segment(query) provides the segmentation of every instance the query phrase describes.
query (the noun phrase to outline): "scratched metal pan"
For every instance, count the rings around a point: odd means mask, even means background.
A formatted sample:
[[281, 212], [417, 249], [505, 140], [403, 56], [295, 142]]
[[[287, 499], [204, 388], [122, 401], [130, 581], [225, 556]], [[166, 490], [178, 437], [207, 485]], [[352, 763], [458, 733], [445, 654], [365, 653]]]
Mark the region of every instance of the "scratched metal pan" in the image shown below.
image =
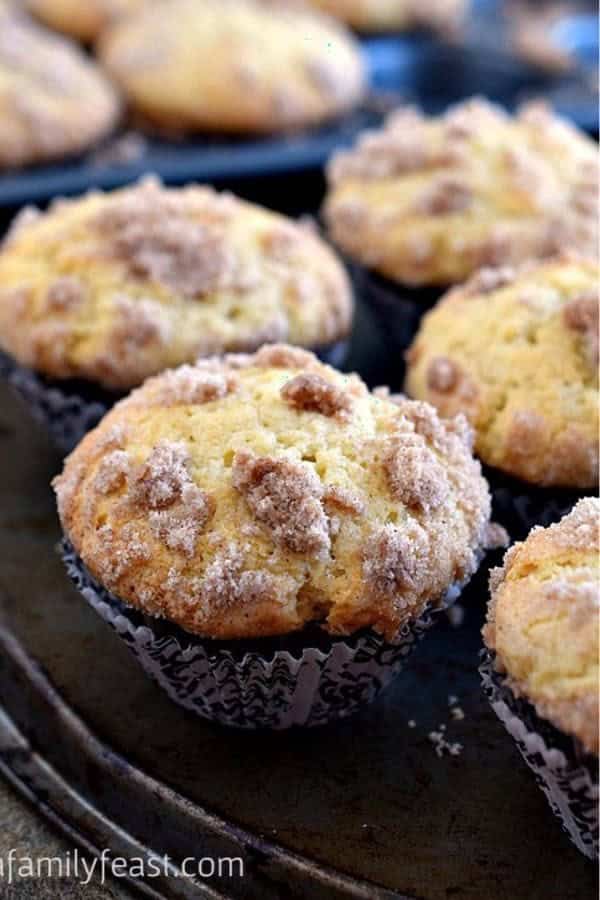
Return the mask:
[[[412, 665], [378, 702], [353, 719], [319, 729], [278, 733], [244, 733], [215, 726], [185, 713], [148, 680], [122, 643], [70, 586], [54, 549], [59, 533], [49, 481], [61, 462], [18, 401], [0, 385], [0, 768], [11, 783], [74, 841], [94, 854], [105, 848], [127, 858], [169, 854], [175, 867], [186, 857], [240, 856], [246, 865], [244, 878], [215, 878], [203, 883], [185, 878], [153, 878], [136, 886], [150, 896], [165, 898], [227, 897], [254, 900], [319, 900], [407, 898], [426, 900], [505, 900], [509, 898], [586, 900], [597, 895], [596, 870], [570, 845], [509, 738], [480, 693], [477, 667], [485, 590], [483, 573], [464, 597], [466, 616], [461, 628], [442, 622], [415, 652]], [[351, 365], [378, 380], [386, 373], [371, 367], [374, 358], [393, 369], [375, 345], [367, 345], [368, 322], [361, 320]], [[461, 755], [438, 758], [427, 735], [446, 723], [448, 740], [464, 745]], [[455, 695], [465, 715], [461, 721], [451, 718], [448, 695]]]

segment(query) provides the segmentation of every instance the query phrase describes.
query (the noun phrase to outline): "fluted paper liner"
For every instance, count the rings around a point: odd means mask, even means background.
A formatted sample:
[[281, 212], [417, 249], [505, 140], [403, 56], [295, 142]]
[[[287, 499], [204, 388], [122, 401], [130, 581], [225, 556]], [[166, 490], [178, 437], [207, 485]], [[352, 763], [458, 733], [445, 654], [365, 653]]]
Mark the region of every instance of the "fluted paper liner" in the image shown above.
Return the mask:
[[128, 606], [108, 592], [91, 575], [66, 539], [61, 548], [68, 573], [86, 600], [125, 642], [146, 672], [175, 702], [202, 717], [227, 725], [250, 729], [262, 728], [283, 729], [293, 726], [315, 726], [350, 715], [375, 698], [403, 668], [406, 659], [434, 621], [435, 613], [451, 604], [459, 594], [459, 588], [451, 588], [442, 602], [402, 629], [395, 642], [387, 642], [373, 631], [363, 632], [354, 637], [332, 638], [326, 650], [308, 646], [297, 650], [233, 651], [216, 642], [196, 636], [160, 619], [153, 619]]
[[96, 426], [111, 405], [97, 400], [89, 400], [80, 394], [69, 390], [58, 381], [48, 383], [35, 372], [18, 364], [6, 354], [0, 354], [0, 375], [20, 394], [27, 404], [33, 417], [46, 428], [55, 446], [65, 454], [71, 451], [89, 430]]
[[494, 711], [516, 743], [523, 758], [532, 770], [554, 813], [559, 819], [563, 828], [579, 851], [592, 860], [598, 859], [599, 810], [598, 762], [577, 753], [575, 743], [537, 715], [534, 709], [525, 701], [516, 697], [495, 670], [492, 655], [485, 651], [480, 669], [483, 687]]

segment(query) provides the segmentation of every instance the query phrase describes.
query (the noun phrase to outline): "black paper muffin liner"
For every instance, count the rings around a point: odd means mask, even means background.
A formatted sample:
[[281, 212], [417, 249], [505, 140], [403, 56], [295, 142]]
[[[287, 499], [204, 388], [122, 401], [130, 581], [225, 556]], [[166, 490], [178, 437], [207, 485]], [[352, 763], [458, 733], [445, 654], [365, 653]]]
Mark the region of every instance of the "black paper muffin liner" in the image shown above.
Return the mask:
[[546, 527], [557, 522], [573, 508], [586, 492], [578, 489], [540, 487], [532, 485], [495, 469], [484, 466], [483, 473], [489, 483], [492, 496], [492, 518], [505, 528], [513, 541], [523, 541], [535, 525]]
[[45, 427], [56, 447], [65, 454], [69, 453], [90, 429], [96, 426], [107, 411], [121, 396], [103, 390], [90, 383], [78, 380], [57, 380], [47, 379], [34, 371], [21, 365], [8, 355], [0, 351], [0, 374], [25, 401], [34, 419]]
[[348, 637], [331, 636], [316, 628], [280, 638], [267, 638], [250, 641], [215, 641], [189, 633], [167, 620], [153, 618], [127, 605], [103, 588], [90, 574], [66, 538], [60, 547], [67, 572], [87, 602], [116, 632], [127, 645], [145, 671], [177, 704], [202, 717], [225, 725], [248, 729], [262, 728], [280, 730], [295, 726], [317, 726], [351, 715], [370, 702], [401, 672], [407, 658], [434, 622], [437, 614], [452, 604], [461, 591], [458, 587], [451, 587], [441, 602], [426, 609], [418, 619], [404, 626], [392, 643], [369, 629]]
[[[19, 364], [8, 354], [0, 352], [0, 374], [26, 402], [33, 417], [45, 427], [57, 449], [66, 455], [74, 448], [89, 430], [94, 428], [111, 407], [126, 394], [105, 390], [93, 383], [74, 379], [59, 380], [47, 378]], [[316, 355], [324, 362], [337, 368], [342, 366], [347, 355], [349, 342], [344, 340], [314, 350]]]
[[445, 288], [434, 287], [413, 288], [396, 283], [366, 268], [350, 263], [349, 267], [356, 295], [361, 297], [372, 310], [389, 349], [403, 354], [409, 347], [418, 329], [423, 315], [434, 306], [445, 291]]
[[577, 741], [557, 729], [549, 722], [541, 718], [527, 700], [515, 696], [502, 675], [495, 670], [493, 655], [488, 651], [482, 651], [482, 662], [479, 669], [484, 691], [494, 711], [516, 743], [526, 763], [532, 770], [554, 813], [560, 820], [562, 827], [578, 850], [591, 860], [597, 860], [599, 847], [599, 798], [598, 759], [585, 753]]

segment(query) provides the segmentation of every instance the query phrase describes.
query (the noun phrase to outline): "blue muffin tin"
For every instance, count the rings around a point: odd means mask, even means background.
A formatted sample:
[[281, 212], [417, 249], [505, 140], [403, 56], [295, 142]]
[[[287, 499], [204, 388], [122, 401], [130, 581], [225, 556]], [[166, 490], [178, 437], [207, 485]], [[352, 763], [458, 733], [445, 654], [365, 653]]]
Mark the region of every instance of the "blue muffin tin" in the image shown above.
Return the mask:
[[0, 208], [43, 202], [58, 195], [76, 194], [91, 187], [112, 188], [132, 181], [145, 172], [154, 171], [169, 183], [181, 183], [192, 180], [220, 182], [236, 179], [313, 170], [322, 167], [335, 148], [350, 144], [361, 130], [378, 125], [387, 107], [409, 101], [434, 114], [472, 94], [484, 95], [509, 108], [532, 96], [541, 96], [580, 127], [594, 134], [598, 129], [598, 99], [592, 87], [592, 70], [597, 63], [597, 16], [578, 14], [559, 20], [554, 27], [555, 41], [571, 52], [578, 62], [571, 74], [556, 79], [516, 59], [506, 47], [506, 14], [500, 0], [474, 0], [464, 37], [460, 43], [444, 43], [426, 35], [374, 37], [362, 41], [372, 89], [370, 100], [356, 112], [328, 126], [292, 135], [242, 140], [215, 137], [174, 142], [149, 137], [144, 153], [131, 163], [99, 164], [94, 154], [57, 164], [32, 167], [0, 175]]

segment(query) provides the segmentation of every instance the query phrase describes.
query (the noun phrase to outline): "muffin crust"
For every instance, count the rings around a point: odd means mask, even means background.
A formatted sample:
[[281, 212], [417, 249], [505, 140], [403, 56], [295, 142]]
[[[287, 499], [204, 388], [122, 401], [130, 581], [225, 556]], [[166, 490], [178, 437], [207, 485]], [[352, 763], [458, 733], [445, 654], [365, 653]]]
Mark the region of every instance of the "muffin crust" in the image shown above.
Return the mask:
[[365, 90], [365, 72], [359, 48], [339, 24], [305, 8], [261, 3], [254, 0], [172, 0], [168, 3], [150, 5], [107, 30], [100, 41], [99, 56], [130, 102], [131, 107], [147, 121], [162, 128], [179, 131], [212, 131], [236, 133], [269, 133], [317, 124], [355, 106]]
[[266, 341], [284, 340], [317, 348], [345, 338], [350, 327], [353, 307], [350, 288], [344, 270], [328, 247], [307, 227], [208, 187], [165, 188], [151, 178], [133, 187], [105, 194], [94, 193], [73, 201], [56, 203], [46, 214], [24, 213], [15, 223], [0, 251], [0, 345], [21, 363], [54, 378], [84, 378], [114, 389], [125, 389], [139, 384], [149, 375], [205, 355], [234, 350], [253, 350]]
[[97, 66], [70, 42], [38, 26], [9, 7], [0, 11], [0, 169], [21, 166], [55, 159], [86, 150], [112, 130], [119, 116], [120, 106], [116, 92]]
[[598, 292], [600, 269], [595, 262], [570, 255], [518, 269], [482, 270], [463, 285], [451, 290], [424, 319], [407, 357], [406, 389], [410, 396], [433, 403], [444, 417], [463, 412], [476, 430], [475, 449], [484, 462], [533, 484], [590, 488], [598, 484]]
[[[488, 533], [490, 503], [487, 485], [471, 455], [470, 435], [462, 420], [441, 423], [432, 407], [403, 399], [395, 403], [372, 395], [357, 376], [344, 376], [297, 348], [268, 345], [252, 356], [235, 355], [180, 368], [151, 379], [115, 407], [72, 453], [54, 484], [64, 530], [91, 573], [116, 596], [151, 615], [164, 616], [191, 632], [218, 638], [256, 637], [292, 632], [315, 620], [332, 633], [346, 634], [368, 626], [392, 639], [404, 622], [419, 616], [428, 602], [437, 603], [450, 586], [472, 575]], [[309, 376], [320, 388], [309, 404], [298, 406], [290, 385]], [[329, 384], [335, 397], [345, 397], [341, 418], [323, 385]]]
[[491, 598], [483, 634], [486, 645], [494, 652], [498, 669], [506, 674], [510, 687], [517, 696], [523, 696], [536, 707], [538, 714], [580, 741], [588, 752], [598, 755], [599, 701], [598, 643], [600, 582], [598, 538], [600, 503], [597, 498], [585, 498], [561, 522], [546, 529], [535, 527], [525, 542], [514, 545], [506, 554], [503, 566], [492, 571], [490, 582]]
[[497, 267], [549, 256], [567, 248], [596, 256], [598, 241], [598, 155], [595, 143], [539, 104], [524, 105], [513, 118], [485, 101], [474, 99], [452, 108], [441, 118], [426, 118], [410, 107], [391, 114], [381, 130], [364, 133], [353, 149], [338, 151], [328, 165], [329, 188], [324, 211], [332, 239], [353, 259], [391, 279], [407, 285], [447, 285], [462, 281], [480, 267]]

